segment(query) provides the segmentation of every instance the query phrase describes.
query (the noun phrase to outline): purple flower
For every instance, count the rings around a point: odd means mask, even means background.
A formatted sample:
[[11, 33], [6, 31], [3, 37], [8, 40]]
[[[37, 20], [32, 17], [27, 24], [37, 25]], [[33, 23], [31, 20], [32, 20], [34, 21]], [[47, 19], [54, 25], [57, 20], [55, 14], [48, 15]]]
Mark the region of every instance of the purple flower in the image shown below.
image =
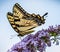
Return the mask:
[[33, 34], [31, 34], [29, 35], [22, 40], [24, 42], [26, 42], [30, 40], [33, 36]]
[[22, 41], [14, 45], [13, 46], [10, 50], [6, 51], [9, 52], [36, 52], [36, 50], [40, 51], [41, 52], [45, 51], [46, 47], [49, 46], [50, 48], [51, 44], [51, 39], [49, 39], [53, 36], [55, 37], [53, 39], [54, 41], [57, 40], [56, 43], [56, 44], [60, 44], [59, 43], [56, 37], [58, 36], [59, 33], [60, 35], [60, 25], [59, 25], [55, 27], [51, 26], [49, 26], [49, 28], [45, 30], [43, 29], [37, 32], [35, 35], [31, 34], [26, 37], [22, 40], [20, 40]]
[[[50, 33], [55, 33], [56, 35], [60, 34], [60, 25], [57, 26], [56, 24], [56, 27], [50, 26], [49, 27], [47, 31]], [[54, 36], [54, 35], [53, 34], [53, 36]]]

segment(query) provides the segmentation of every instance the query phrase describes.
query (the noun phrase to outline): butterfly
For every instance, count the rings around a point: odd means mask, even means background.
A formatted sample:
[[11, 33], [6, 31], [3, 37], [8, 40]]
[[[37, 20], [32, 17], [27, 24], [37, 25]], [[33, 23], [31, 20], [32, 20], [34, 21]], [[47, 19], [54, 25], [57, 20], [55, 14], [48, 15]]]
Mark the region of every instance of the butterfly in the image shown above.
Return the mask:
[[27, 13], [17, 2], [15, 5], [14, 3], [13, 9], [13, 13], [9, 12], [7, 14], [8, 21], [9, 21], [12, 27], [18, 34], [18, 36], [23, 36], [30, 33], [34, 32], [33, 28], [38, 27], [36, 26], [40, 26], [45, 23], [45, 21], [44, 16], [48, 14], [49, 13], [46, 13], [42, 16], [41, 17], [38, 13], [37, 15], [33, 13], [34, 14]]

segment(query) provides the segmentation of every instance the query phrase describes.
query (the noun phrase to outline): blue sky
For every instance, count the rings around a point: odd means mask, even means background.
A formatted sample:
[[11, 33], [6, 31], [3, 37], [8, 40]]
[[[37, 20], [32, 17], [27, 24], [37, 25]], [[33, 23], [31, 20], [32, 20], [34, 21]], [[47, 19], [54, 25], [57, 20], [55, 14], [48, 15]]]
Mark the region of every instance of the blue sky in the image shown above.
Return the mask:
[[[44, 28], [49, 28], [47, 27], [53, 25], [54, 26], [60, 24], [60, 0], [0, 0], [0, 52], [5, 52], [9, 49], [7, 48], [11, 48], [12, 45], [20, 41], [20, 38], [15, 35], [17, 35], [17, 33], [13, 30], [8, 21], [7, 16], [7, 12], [12, 12], [13, 5], [16, 3], [19, 3], [27, 12], [32, 13], [43, 15], [45, 12], [48, 12], [48, 17], [46, 17], [46, 23], [43, 25], [36, 28], [35, 29], [36, 31], [34, 33], [39, 30], [43, 28], [46, 29]], [[60, 49], [60, 45], [58, 46], [53, 45], [53, 47], [52, 45], [49, 49], [47, 46], [46, 52], [59, 52], [60, 51], [59, 47]], [[11, 39], [10, 39], [12, 34], [12, 36], [14, 36], [16, 37], [14, 37]]]

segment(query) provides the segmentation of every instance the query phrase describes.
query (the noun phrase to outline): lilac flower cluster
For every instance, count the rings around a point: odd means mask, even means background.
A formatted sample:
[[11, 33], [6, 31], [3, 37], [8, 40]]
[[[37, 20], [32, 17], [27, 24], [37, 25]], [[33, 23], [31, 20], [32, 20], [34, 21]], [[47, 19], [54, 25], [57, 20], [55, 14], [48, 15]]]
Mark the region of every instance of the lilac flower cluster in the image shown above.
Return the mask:
[[[49, 26], [49, 28], [45, 30], [43, 29], [37, 32], [35, 35], [31, 34], [30, 34], [26, 37], [20, 42], [14, 45], [13, 46], [10, 50], [6, 51], [9, 52], [38, 52], [36, 50], [40, 51], [41, 52], [45, 51], [47, 45], [48, 46], [50, 47], [51, 45], [51, 41], [50, 37], [54, 36], [56, 41], [56, 36], [57, 38], [58, 34], [60, 34], [60, 25], [59, 25], [55, 27], [51, 26]], [[53, 37], [53, 39], [54, 39], [54, 38]]]
[[47, 30], [52, 38], [52, 36], [55, 37], [50, 40], [55, 40], [52, 42], [57, 44], [55, 45], [59, 45], [60, 36], [59, 38], [60, 34], [60, 25], [56, 26], [58, 25], [54, 26], [56, 27], [50, 26], [49, 27]]
[[[59, 34], [60, 34], [60, 25], [57, 26], [56, 24], [56, 27], [50, 26], [49, 27], [47, 31], [53, 35], [50, 36], [55, 36]], [[55, 34], [54, 35], [54, 33], [55, 33]]]

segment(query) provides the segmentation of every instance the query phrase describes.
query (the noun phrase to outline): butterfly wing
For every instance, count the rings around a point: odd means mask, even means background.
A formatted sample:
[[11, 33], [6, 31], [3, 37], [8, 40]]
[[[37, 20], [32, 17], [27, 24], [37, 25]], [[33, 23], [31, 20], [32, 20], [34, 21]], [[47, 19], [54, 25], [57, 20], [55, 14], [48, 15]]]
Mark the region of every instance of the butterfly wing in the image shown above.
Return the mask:
[[16, 26], [14, 22], [14, 18], [12, 13], [8, 12], [7, 15], [7, 17], [11, 25], [18, 34], [19, 32], [19, 31]]
[[16, 3], [13, 8], [13, 14], [14, 16], [18, 16], [20, 19], [24, 16], [26, 16], [26, 14], [29, 14], [17, 3]]
[[[40, 19], [37, 19], [38, 17], [36, 17], [36, 15], [35, 16], [33, 15], [32, 17], [31, 14], [28, 13], [17, 3], [14, 5], [14, 7], [13, 7], [13, 14], [9, 12], [8, 12], [7, 17], [8, 17], [8, 19], [12, 27], [13, 27], [14, 30], [19, 34], [19, 36], [22, 36], [26, 34], [28, 34], [34, 31], [34, 30], [32, 30], [34, 28], [40, 25], [38, 25], [38, 21], [40, 23]], [[28, 17], [24, 19], [23, 17]], [[34, 17], [34, 18], [33, 18]], [[35, 19], [36, 18], [36, 19]]]
[[[13, 14], [9, 12], [7, 14], [8, 19], [11, 25], [16, 32], [19, 33], [20, 36], [33, 32], [35, 30], [31, 30], [30, 28], [35, 27], [33, 26], [24, 27], [24, 24], [23, 23], [28, 20], [23, 20], [22, 17], [25, 16], [24, 12], [22, 11], [20, 6], [16, 4], [15, 4], [13, 8]], [[30, 30], [28, 30], [29, 28]], [[22, 20], [22, 21], [21, 22], [21, 20]]]

